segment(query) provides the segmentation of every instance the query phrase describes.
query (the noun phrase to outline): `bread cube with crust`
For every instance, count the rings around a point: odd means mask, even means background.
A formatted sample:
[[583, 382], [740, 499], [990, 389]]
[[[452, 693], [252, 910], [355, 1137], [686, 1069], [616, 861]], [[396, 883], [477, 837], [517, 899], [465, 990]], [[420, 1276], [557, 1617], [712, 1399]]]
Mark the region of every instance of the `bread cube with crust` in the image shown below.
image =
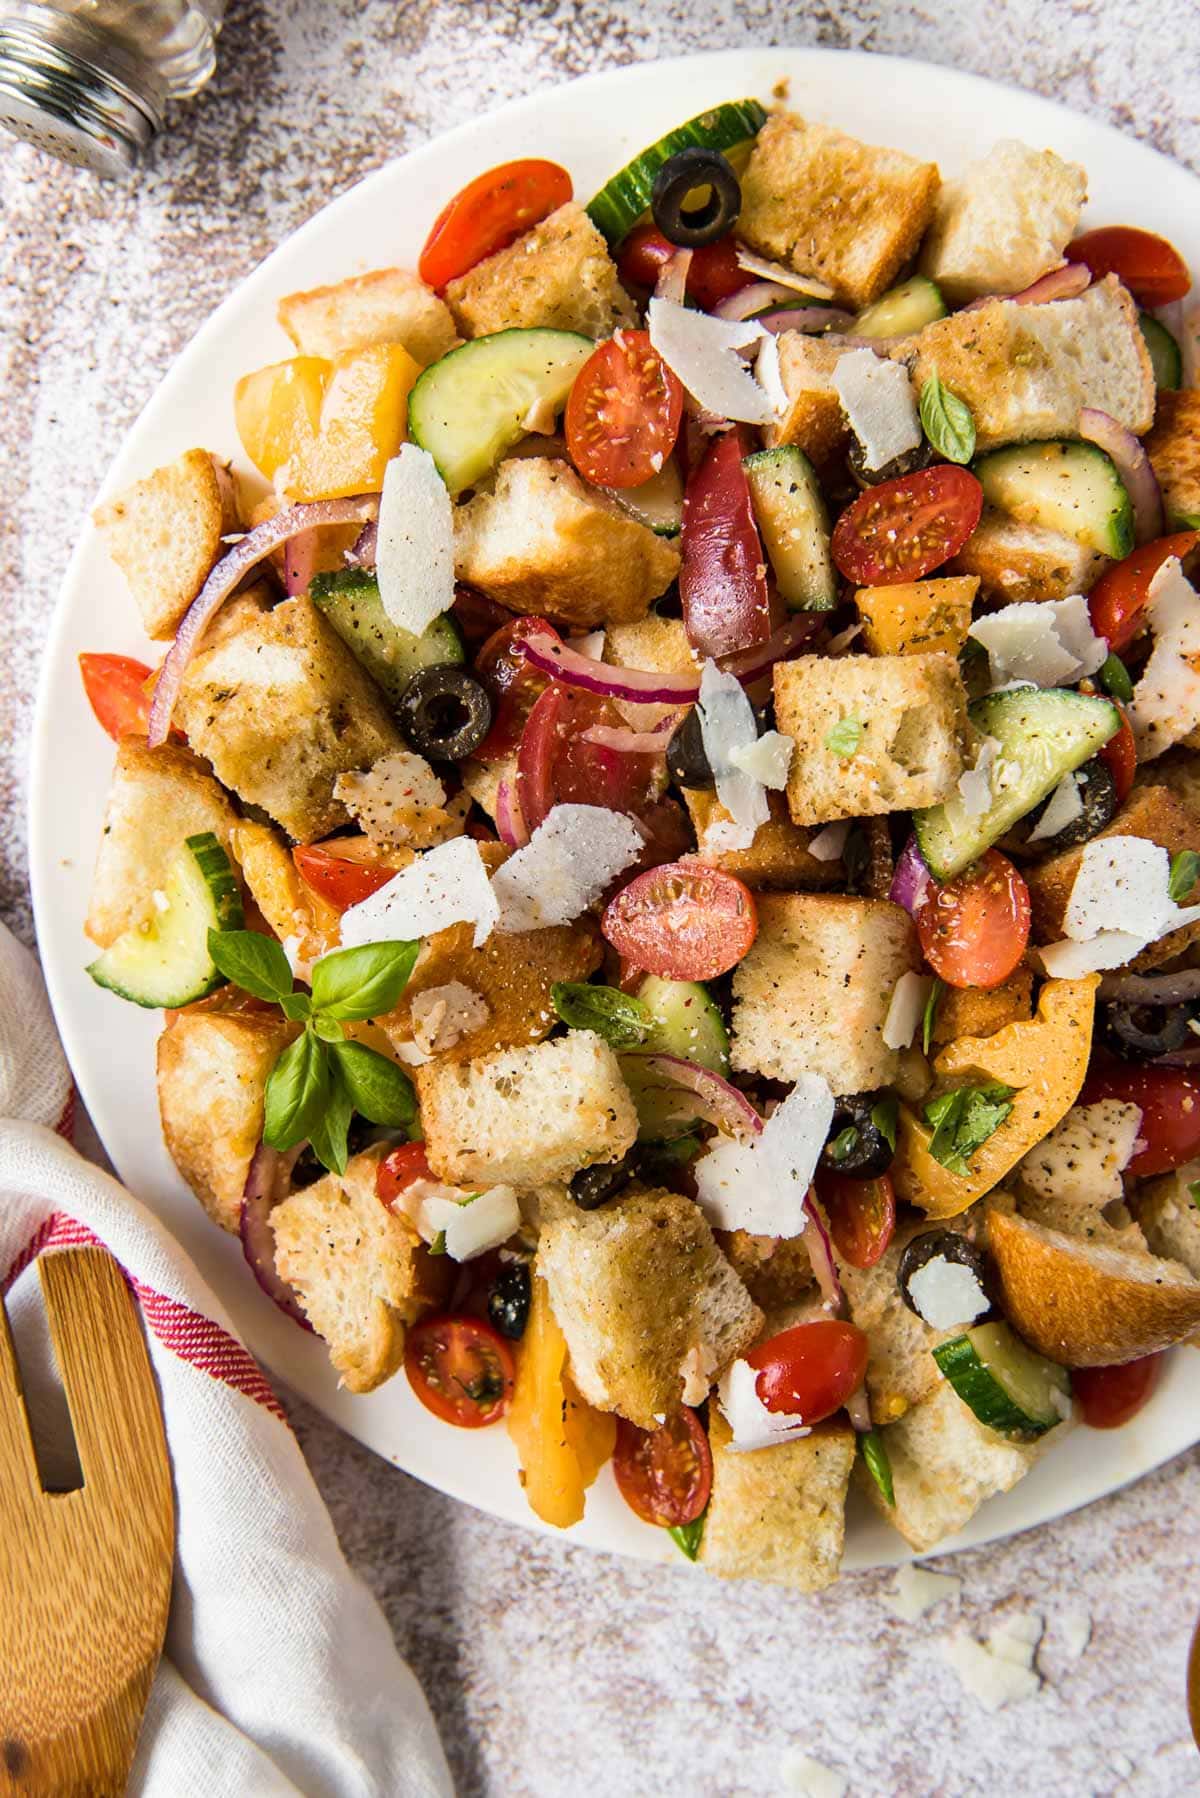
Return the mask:
[[1001, 139], [983, 156], [970, 163], [959, 180], [944, 184], [937, 198], [933, 221], [921, 249], [920, 270], [937, 282], [948, 302], [957, 305], [984, 295], [1019, 293], [1061, 262], [1066, 245], [1074, 235], [1087, 193], [1086, 170], [1047, 149], [1039, 150], [1013, 139]]
[[983, 1038], [994, 1034], [1009, 1024], [1032, 1018], [1032, 971], [1020, 965], [1005, 981], [992, 988], [960, 988], [943, 986], [937, 999], [930, 1036], [931, 1045], [936, 1048], [964, 1037]]
[[125, 736], [119, 740], [103, 821], [85, 929], [91, 940], [106, 948], [123, 932], [139, 924], [152, 910], [155, 892], [163, 888], [170, 864], [189, 836], [211, 832], [228, 852], [237, 818], [232, 804], [206, 763], [185, 746], [170, 742], [152, 750], [141, 737]]
[[706, 1570], [721, 1577], [761, 1580], [803, 1592], [821, 1591], [837, 1580], [844, 1546], [845, 1504], [856, 1453], [855, 1432], [841, 1418], [817, 1426], [809, 1435], [754, 1451], [734, 1451], [728, 1424], [716, 1406], [711, 1408], [709, 1430], [713, 1462], [713, 1484], [698, 1558]]
[[787, 410], [764, 428], [764, 441], [769, 447], [797, 444], [814, 463], [821, 465], [847, 449], [850, 439], [850, 427], [831, 376], [845, 350], [844, 346], [795, 331], [785, 331], [777, 338], [781, 381], [787, 400]]
[[964, 769], [968, 730], [966, 698], [955, 657], [943, 654], [916, 654], [908, 656], [802, 656], [775, 666], [774, 689], [778, 728], [796, 743], [786, 791], [793, 822], [804, 825], [883, 814], [936, 804], [950, 795]]
[[1168, 528], [1180, 528], [1200, 522], [1200, 389], [1194, 386], [1177, 391], [1160, 390], [1153, 426], [1145, 446], [1162, 492]]
[[222, 537], [239, 529], [236, 493], [228, 468], [204, 449], [192, 449], [95, 509], [93, 517], [111, 557], [124, 574], [136, 602], [147, 634], [154, 639], [170, 639], [223, 550]]
[[199, 652], [189, 664], [176, 713], [191, 743], [211, 761], [221, 781], [247, 803], [258, 805], [297, 842], [308, 843], [349, 822], [349, 813], [333, 792], [338, 774], [361, 768], [406, 745], [380, 693], [353, 655], [306, 596], [298, 596], [248, 618], [243, 628]]
[[972, 609], [980, 584], [977, 576], [940, 577], [916, 582], [858, 588], [853, 598], [862, 622], [866, 647], [873, 655], [894, 656], [940, 653], [957, 655], [963, 648], [972, 618]]
[[[776, 1313], [805, 1301], [817, 1292], [811, 1260], [803, 1237], [778, 1238], [737, 1229], [728, 1232], [716, 1231], [716, 1241], [756, 1304], [767, 1313]], [[776, 1333], [769, 1327], [773, 1320], [768, 1318], [767, 1333]]]
[[250, 1164], [262, 1135], [265, 1086], [278, 1057], [301, 1028], [277, 1015], [210, 1010], [176, 1012], [157, 1041], [157, 1091], [164, 1139], [177, 1168], [216, 1223], [235, 1234], [239, 1231], [241, 1207]]
[[1059, 532], [1040, 526], [1025, 524], [986, 506], [978, 526], [949, 567], [956, 574], [976, 576], [983, 601], [1001, 603], [1057, 601], [1077, 593], [1086, 594], [1111, 564], [1111, 559]]
[[[606, 629], [603, 659], [612, 665], [648, 672], [700, 675], [702, 664], [689, 642], [681, 618], [665, 617], [652, 610], [643, 617], [630, 623], [610, 623]], [[613, 702], [627, 723], [635, 730], [651, 730], [679, 709], [674, 705], [618, 700]]]
[[771, 790], [767, 795], [770, 817], [757, 827], [752, 844], [744, 849], [712, 848], [706, 839], [713, 825], [731, 822], [730, 816], [711, 790], [683, 788], [683, 797], [697, 837], [697, 856], [705, 863], [736, 875], [753, 889], [819, 889], [841, 884], [845, 878], [845, 868], [840, 855], [826, 861], [812, 854], [810, 845], [817, 832], [792, 823], [784, 796]]
[[398, 341], [423, 368], [432, 364], [459, 342], [454, 321], [447, 305], [410, 270], [389, 268], [374, 270], [331, 285], [285, 296], [278, 305], [278, 319], [300, 354], [330, 359], [345, 350]]
[[938, 167], [895, 150], [868, 145], [827, 126], [781, 111], [770, 116], [760, 132], [743, 176], [738, 234], [753, 250], [831, 285], [838, 300], [858, 309], [878, 297], [913, 256], [931, 220], [939, 184]]
[[606, 243], [581, 204], [573, 201], [566, 203], [507, 247], [491, 255], [446, 285], [445, 297], [460, 332], [470, 339], [512, 328], [546, 327], [575, 332], [597, 340], [609, 337], [618, 326], [637, 324], [636, 310], [621, 286]]
[[1200, 1209], [1192, 1192], [1200, 1180], [1200, 1161], [1194, 1161], [1143, 1184], [1136, 1195], [1134, 1210], [1147, 1244], [1154, 1255], [1183, 1265], [1195, 1278], [1200, 1279]]
[[720, 1251], [699, 1207], [682, 1195], [634, 1184], [618, 1198], [592, 1211], [564, 1206], [544, 1224], [538, 1252], [538, 1269], [547, 1282], [554, 1313], [567, 1341], [572, 1379], [585, 1399], [599, 1409], [616, 1411], [645, 1430], [678, 1410], [697, 1370], [710, 1382], [756, 1338], [763, 1316]]
[[919, 947], [913, 922], [900, 907], [887, 901], [821, 894], [761, 894], [758, 900], [759, 931], [754, 944], [733, 973], [732, 1067], [782, 1081], [795, 1081], [803, 1072], [823, 1075], [836, 1095], [858, 1093], [893, 1084], [901, 1075], [902, 1053], [886, 1046], [881, 1035], [893, 991], [900, 976], [921, 966]]

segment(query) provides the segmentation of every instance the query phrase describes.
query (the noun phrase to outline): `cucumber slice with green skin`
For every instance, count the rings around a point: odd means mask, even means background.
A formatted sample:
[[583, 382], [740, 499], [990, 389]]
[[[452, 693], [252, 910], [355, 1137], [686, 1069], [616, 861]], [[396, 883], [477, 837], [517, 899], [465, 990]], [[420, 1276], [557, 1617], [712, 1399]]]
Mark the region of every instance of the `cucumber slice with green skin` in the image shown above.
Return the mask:
[[1179, 390], [1182, 379], [1182, 352], [1179, 344], [1167, 327], [1151, 315], [1142, 312], [1137, 320], [1151, 361], [1157, 388], [1165, 390]]
[[1055, 530], [1094, 550], [1120, 560], [1134, 548], [1133, 508], [1130, 497], [1111, 458], [1096, 446], [1086, 442], [1067, 440], [1008, 446], [978, 457], [971, 467], [981, 483], [987, 503], [1019, 522]]
[[529, 429], [525, 421], [534, 413], [541, 429], [549, 411], [558, 412], [565, 404], [576, 376], [597, 346], [591, 339], [576, 333], [546, 328], [514, 328], [466, 342], [430, 366], [416, 381], [409, 396], [408, 429], [411, 440], [430, 453], [453, 497], [482, 478]]
[[990, 695], [969, 705], [969, 716], [977, 731], [999, 742], [991, 805], [983, 814], [971, 818], [955, 799], [914, 813], [913, 824], [921, 853], [935, 879], [950, 880], [978, 858], [1055, 788], [1060, 780], [1092, 757], [1120, 728], [1120, 715], [1109, 700], [1064, 689], [1041, 690], [1025, 688]]
[[981, 1423], [1000, 1434], [1019, 1440], [1033, 1440], [1069, 1416], [1070, 1380], [1066, 1370], [1036, 1354], [1020, 1341], [1005, 1322], [982, 1323], [931, 1350], [943, 1375]]
[[661, 470], [648, 481], [637, 487], [628, 489], [602, 489], [621, 505], [631, 516], [661, 536], [675, 536], [682, 530], [683, 484], [677, 461], [673, 457], [665, 462]]
[[678, 152], [694, 147], [708, 148], [727, 154], [755, 137], [767, 119], [766, 111], [756, 99], [747, 99], [722, 104], [703, 113], [671, 131], [633, 159], [606, 183], [587, 207], [588, 215], [612, 247], [620, 243], [650, 206], [654, 178], [661, 165]]
[[665, 1054], [692, 1061], [723, 1075], [729, 1074], [729, 1037], [720, 1011], [703, 984], [647, 976], [636, 995], [651, 1013], [651, 1031], [640, 1051], [621, 1056], [622, 1071], [638, 1111], [640, 1141], [661, 1141], [677, 1136], [697, 1119], [687, 1091], [667, 1086], [644, 1074], [640, 1064], [646, 1055]]
[[799, 447], [787, 446], [754, 453], [743, 460], [755, 514], [782, 599], [791, 609], [828, 610], [837, 605], [838, 585], [830, 550], [830, 530], [827, 510], [811, 463]]
[[917, 275], [885, 293], [859, 314], [852, 328], [854, 335], [876, 338], [913, 335], [928, 324], [947, 315], [947, 308], [938, 286], [927, 277]]
[[363, 570], [346, 570], [314, 575], [308, 595], [392, 704], [396, 705], [414, 675], [427, 666], [463, 663], [466, 655], [457, 627], [447, 613], [435, 619], [420, 637], [398, 628], [385, 613], [376, 577]]
[[126, 931], [86, 969], [97, 984], [142, 1007], [174, 1010], [204, 997], [226, 982], [208, 952], [209, 929], [232, 930], [243, 928], [243, 909], [239, 885], [228, 857], [212, 832], [189, 837], [172, 861], [163, 888], [164, 905], [156, 905], [144, 922]]

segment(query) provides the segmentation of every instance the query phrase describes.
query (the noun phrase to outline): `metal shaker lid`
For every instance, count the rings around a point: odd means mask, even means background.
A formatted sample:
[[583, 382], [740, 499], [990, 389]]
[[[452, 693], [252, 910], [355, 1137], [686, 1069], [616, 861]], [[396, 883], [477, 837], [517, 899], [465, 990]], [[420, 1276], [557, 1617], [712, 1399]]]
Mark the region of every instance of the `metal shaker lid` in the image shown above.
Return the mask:
[[154, 71], [80, 19], [45, 8], [33, 19], [28, 8], [7, 15], [0, 9], [0, 126], [67, 162], [109, 178], [127, 174], [162, 126], [163, 93]]

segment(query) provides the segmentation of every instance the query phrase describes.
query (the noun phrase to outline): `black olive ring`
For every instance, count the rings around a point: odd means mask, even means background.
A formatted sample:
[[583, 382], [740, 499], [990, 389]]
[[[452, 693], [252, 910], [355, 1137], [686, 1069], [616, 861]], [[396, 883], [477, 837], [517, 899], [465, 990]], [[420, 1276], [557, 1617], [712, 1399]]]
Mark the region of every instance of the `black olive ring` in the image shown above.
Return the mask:
[[[673, 245], [684, 248], [702, 248], [728, 233], [736, 221], [742, 204], [739, 180], [727, 158], [715, 150], [692, 146], [666, 159], [655, 175], [651, 197], [651, 209], [656, 226]], [[709, 194], [700, 204], [688, 207], [688, 196], [707, 186]]]
[[430, 760], [458, 761], [472, 754], [487, 734], [492, 720], [492, 702], [481, 684], [457, 664], [440, 664], [421, 669], [406, 685], [396, 708], [399, 726], [413, 749]]
[[894, 1150], [872, 1116], [882, 1097], [877, 1091], [843, 1096], [837, 1099], [827, 1141], [821, 1155], [821, 1166], [830, 1171], [864, 1179], [877, 1178], [887, 1171], [893, 1159]]
[[1175, 1053], [1198, 1040], [1189, 1026], [1193, 1008], [1187, 1003], [1151, 1005], [1112, 1000], [1103, 1005], [1100, 1013], [1104, 1037], [1115, 1053], [1127, 1060], [1152, 1060], [1164, 1055]]

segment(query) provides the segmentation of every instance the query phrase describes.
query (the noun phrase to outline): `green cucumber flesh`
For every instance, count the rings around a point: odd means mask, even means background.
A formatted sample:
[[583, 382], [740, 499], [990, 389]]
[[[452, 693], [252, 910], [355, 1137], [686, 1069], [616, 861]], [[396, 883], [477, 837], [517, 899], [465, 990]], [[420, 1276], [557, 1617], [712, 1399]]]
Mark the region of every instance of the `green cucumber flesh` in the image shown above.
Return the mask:
[[1138, 322], [1152, 365], [1156, 386], [1162, 390], [1179, 390], [1182, 380], [1182, 352], [1179, 344], [1168, 328], [1150, 314], [1141, 313]]
[[986, 502], [1018, 522], [1054, 530], [1093, 550], [1118, 560], [1128, 555], [1134, 546], [1133, 508], [1129, 495], [1112, 459], [1097, 446], [1082, 441], [1062, 440], [1003, 447], [977, 458], [972, 467], [982, 486]]
[[683, 503], [683, 484], [677, 460], [672, 456], [650, 480], [634, 488], [622, 489], [602, 489], [633, 517], [661, 536], [675, 536], [681, 531]]
[[831, 556], [829, 518], [816, 476], [808, 457], [798, 447], [788, 446], [756, 452], [742, 462], [749, 482], [754, 511], [782, 599], [789, 608], [799, 610], [831, 610], [837, 605], [838, 583]]
[[860, 313], [851, 328], [854, 335], [875, 338], [913, 335], [932, 322], [946, 316], [947, 310], [942, 294], [936, 284], [926, 276], [916, 275], [884, 294]]
[[172, 1010], [200, 999], [225, 983], [208, 950], [209, 930], [234, 930], [244, 926], [240, 888], [229, 859], [212, 832], [188, 838], [171, 862], [160, 898], [146, 920], [122, 933], [86, 970], [97, 984], [142, 1007]]
[[645, 1056], [660, 1054], [686, 1059], [727, 1077], [729, 1069], [729, 1037], [719, 1008], [702, 984], [647, 976], [636, 995], [651, 1013], [651, 1030], [641, 1050], [621, 1056], [622, 1071], [638, 1111], [640, 1141], [661, 1141], [677, 1136], [697, 1119], [690, 1095], [684, 1088], [664, 1084], [644, 1069]]
[[921, 854], [936, 880], [950, 880], [978, 858], [1056, 787], [1061, 779], [1091, 758], [1120, 728], [1120, 714], [1109, 700], [1068, 690], [1020, 688], [987, 696], [970, 704], [969, 716], [977, 731], [999, 743], [992, 780], [993, 802], [983, 814], [971, 818], [957, 799], [913, 813], [913, 824]]
[[746, 99], [717, 105], [679, 126], [637, 155], [604, 185], [586, 209], [589, 216], [611, 246], [617, 247], [650, 206], [654, 178], [661, 165], [680, 151], [695, 147], [711, 149], [727, 154], [753, 139], [766, 121], [766, 111], [756, 99]]
[[535, 413], [540, 429], [548, 411], [564, 407], [575, 377], [596, 347], [592, 340], [577, 333], [545, 328], [514, 328], [466, 342], [430, 366], [416, 381], [409, 397], [408, 426], [410, 439], [432, 456], [452, 496], [477, 483], [528, 430], [527, 419]]
[[943, 1375], [981, 1423], [1000, 1434], [1019, 1440], [1034, 1440], [1069, 1416], [1070, 1380], [1066, 1370], [1029, 1350], [1004, 1322], [981, 1324], [931, 1350]]
[[363, 569], [317, 574], [309, 585], [309, 597], [394, 706], [416, 673], [428, 666], [462, 663], [465, 659], [464, 644], [452, 619], [447, 613], [435, 619], [419, 637], [397, 627], [387, 615], [382, 602], [376, 577]]

